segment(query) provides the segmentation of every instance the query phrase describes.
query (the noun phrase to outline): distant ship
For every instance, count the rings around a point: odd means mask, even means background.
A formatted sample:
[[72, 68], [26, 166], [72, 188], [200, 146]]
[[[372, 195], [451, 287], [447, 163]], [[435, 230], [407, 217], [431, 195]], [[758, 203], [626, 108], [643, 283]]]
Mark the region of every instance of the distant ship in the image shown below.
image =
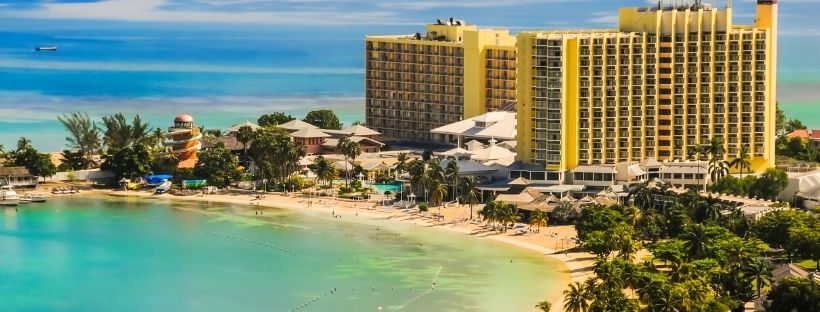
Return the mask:
[[55, 46], [46, 46], [44, 47], [37, 47], [36, 46], [35, 51], [42, 51], [53, 52], [57, 51], [58, 48]]

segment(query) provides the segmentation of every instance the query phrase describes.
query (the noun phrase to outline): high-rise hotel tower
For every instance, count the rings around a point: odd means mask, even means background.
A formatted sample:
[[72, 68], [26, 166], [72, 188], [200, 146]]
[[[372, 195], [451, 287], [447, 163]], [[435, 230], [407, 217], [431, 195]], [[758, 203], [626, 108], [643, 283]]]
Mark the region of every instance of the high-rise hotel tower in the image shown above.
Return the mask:
[[366, 123], [389, 138], [413, 140], [449, 140], [429, 133], [430, 129], [489, 111], [517, 110], [518, 158], [525, 163], [538, 164], [560, 184], [565, 173], [581, 165], [611, 164], [653, 158], [660, 161], [688, 160], [693, 147], [716, 137], [723, 138], [726, 159], [735, 159], [745, 148], [751, 158], [752, 170], [757, 171], [774, 166], [774, 152], [777, 51], [777, 0], [758, 0], [756, 17], [752, 25], [734, 25], [732, 7], [716, 8], [694, 0], [683, 6], [668, 6], [659, 0], [659, 5], [647, 8], [621, 8], [619, 29], [532, 31], [520, 32], [513, 38], [504, 30], [482, 30], [451, 20], [428, 25], [426, 34], [395, 36], [368, 36], [366, 42]]
[[451, 19], [427, 25], [426, 32], [406, 35], [376, 36], [366, 36], [366, 125], [378, 131], [388, 140], [427, 141], [446, 142], [452, 139], [430, 133], [431, 129], [479, 115], [488, 111], [515, 110], [515, 88], [516, 62], [515, 39], [507, 30], [479, 29], [474, 25], [467, 25], [464, 21]]
[[734, 158], [746, 147], [754, 171], [774, 166], [777, 36], [777, 0], [759, 0], [754, 25], [733, 25], [732, 8], [713, 8], [698, 1], [679, 7], [621, 8], [619, 29], [520, 32], [517, 36], [518, 68], [517, 83], [518, 157], [525, 162], [541, 164], [549, 171], [565, 172], [581, 165], [608, 164], [652, 158], [662, 161], [685, 160], [690, 158], [690, 147], [708, 142], [712, 137], [723, 137], [727, 160]]

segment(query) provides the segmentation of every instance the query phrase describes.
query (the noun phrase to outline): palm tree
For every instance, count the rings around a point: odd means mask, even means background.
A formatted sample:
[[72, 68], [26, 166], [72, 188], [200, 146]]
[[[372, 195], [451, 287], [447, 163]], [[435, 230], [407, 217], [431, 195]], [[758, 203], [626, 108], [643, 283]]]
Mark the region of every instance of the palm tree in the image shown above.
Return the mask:
[[330, 161], [319, 155], [314, 161], [310, 168], [316, 175], [318, 180], [328, 182], [332, 181], [336, 177], [337, 173], [336, 169]]
[[535, 305], [535, 307], [544, 312], [549, 312], [552, 306], [552, 304], [548, 301], [541, 301]]
[[748, 148], [745, 146], [741, 148], [740, 152], [737, 156], [737, 158], [733, 159], [730, 163], [731, 167], [738, 168], [741, 175], [742, 180], [744, 169], [750, 169], [751, 167], [750, 157]]
[[[337, 147], [340, 153], [344, 155], [346, 163], [350, 159], [355, 162], [355, 158], [362, 153], [361, 147], [358, 143], [353, 141], [348, 137], [343, 137], [338, 140]], [[347, 170], [345, 176], [345, 182], [346, 186], [348, 185], [349, 175], [350, 170]]]
[[252, 141], [255, 135], [254, 131], [252, 127], [246, 125], [239, 128], [235, 135], [236, 140], [243, 145], [243, 155], [247, 155], [247, 147], [249, 142]]
[[25, 137], [20, 137], [17, 143], [17, 151], [20, 151], [28, 149], [32, 147], [32, 141], [29, 139]]
[[397, 158], [397, 162], [395, 166], [396, 177], [394, 178], [398, 179], [398, 177], [401, 173], [405, 172], [408, 168], [408, 163], [409, 159], [407, 153], [402, 152], [398, 154]]
[[763, 286], [770, 285], [772, 279], [772, 275], [770, 265], [768, 261], [765, 261], [758, 258], [754, 258], [744, 266], [744, 273], [749, 277], [750, 277], [756, 288], [757, 292], [757, 298], [761, 298], [761, 290]]
[[654, 190], [649, 185], [649, 180], [641, 183], [635, 184], [631, 188], [627, 197], [627, 200], [632, 200], [633, 204], [639, 207], [645, 211], [655, 207], [654, 196]]
[[700, 162], [704, 157], [707, 153], [707, 149], [705, 145], [701, 145], [697, 144], [696, 145], [690, 146], [688, 149], [688, 157], [691, 158], [697, 156], [696, 161], [697, 159], [698, 177], [698, 184], [700, 187]]
[[435, 206], [441, 204], [446, 196], [448, 192], [448, 187], [442, 182], [437, 180], [433, 180], [430, 186], [430, 199], [431, 203]]
[[491, 201], [486, 204], [477, 214], [481, 215], [483, 220], [487, 221], [487, 225], [492, 224], [495, 229], [495, 222], [498, 221], [499, 211], [500, 211], [499, 202]]
[[518, 212], [518, 208], [516, 205], [512, 204], [501, 203], [500, 216], [502, 223], [503, 227], [502, 232], [506, 232], [509, 227], [513, 225], [521, 219], [521, 215]]
[[652, 311], [663, 312], [678, 312], [685, 311], [684, 304], [684, 298], [670, 286], [663, 288], [651, 303]]
[[549, 219], [546, 213], [542, 211], [538, 208], [536, 208], [536, 209], [532, 211], [529, 220], [529, 224], [532, 226], [536, 226], [537, 228], [536, 232], [540, 232], [540, 227], [545, 226], [549, 225], [548, 224]]
[[588, 311], [590, 306], [589, 301], [593, 299], [593, 296], [588, 287], [577, 281], [572, 284], [570, 284], [568, 289], [563, 292], [564, 296], [564, 312], [584, 312]]
[[684, 239], [684, 245], [687, 251], [690, 260], [701, 259], [706, 256], [706, 248], [710, 245], [711, 241], [703, 225], [701, 224], [691, 224], [683, 234], [681, 238]]
[[470, 219], [474, 218], [473, 217], [473, 205], [478, 203], [482, 194], [480, 190], [477, 187], [477, 183], [474, 177], [467, 177], [460, 180], [460, 198], [461, 202], [469, 205], [470, 213]]
[[444, 173], [446, 179], [453, 189], [453, 198], [456, 199], [458, 198], [459, 174], [459, 169], [458, 165], [456, 161], [452, 161], [447, 164]]
[[723, 160], [714, 158], [710, 160], [708, 170], [713, 182], [725, 176], [729, 173], [730, 164]]

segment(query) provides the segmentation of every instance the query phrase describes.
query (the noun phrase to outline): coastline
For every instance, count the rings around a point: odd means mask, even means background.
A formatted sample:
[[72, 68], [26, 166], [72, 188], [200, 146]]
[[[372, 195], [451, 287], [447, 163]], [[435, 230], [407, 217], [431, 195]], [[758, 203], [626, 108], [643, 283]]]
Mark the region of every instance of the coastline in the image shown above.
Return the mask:
[[[594, 262], [594, 256], [588, 253], [576, 252], [556, 253], [556, 248], [547, 246], [560, 246], [561, 237], [576, 236], [573, 226], [555, 226], [541, 228], [542, 233], [531, 233], [527, 235], [514, 235], [513, 231], [502, 233], [487, 230], [483, 225], [466, 222], [451, 222], [461, 215], [465, 216], [469, 214], [466, 206], [452, 207], [443, 209], [431, 208], [431, 211], [441, 212], [445, 219], [444, 223], [425, 218], [418, 214], [408, 214], [395, 209], [373, 208], [374, 202], [357, 202], [326, 198], [306, 198], [269, 193], [262, 199], [256, 200], [245, 194], [229, 194], [186, 196], [176, 196], [168, 194], [156, 195], [148, 192], [136, 191], [103, 190], [87, 192], [89, 194], [128, 198], [143, 198], [197, 202], [210, 202], [245, 206], [250, 208], [257, 207], [262, 209], [249, 209], [241, 213], [253, 216], [252, 212], [267, 209], [285, 209], [296, 212], [312, 214], [324, 214], [328, 212], [344, 215], [345, 220], [362, 221], [394, 221], [432, 228], [444, 229], [458, 234], [490, 239], [532, 252], [540, 254], [561, 263], [564, 267], [558, 270], [569, 277], [559, 291], [548, 298], [536, 298], [540, 300], [547, 300], [552, 303], [552, 311], [563, 311], [563, 292], [571, 282], [582, 282], [592, 275], [591, 268]], [[475, 205], [472, 210], [479, 211]], [[308, 206], [308, 200], [314, 203]], [[553, 236], [546, 233], [556, 233]]]

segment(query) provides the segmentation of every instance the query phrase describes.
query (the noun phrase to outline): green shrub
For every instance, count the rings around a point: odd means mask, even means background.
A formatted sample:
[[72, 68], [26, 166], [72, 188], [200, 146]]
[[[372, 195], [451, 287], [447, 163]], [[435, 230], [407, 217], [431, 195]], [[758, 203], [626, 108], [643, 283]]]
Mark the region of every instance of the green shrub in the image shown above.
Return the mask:
[[419, 202], [418, 207], [420, 212], [424, 212], [429, 210], [428, 204], [424, 202], [420, 203]]

